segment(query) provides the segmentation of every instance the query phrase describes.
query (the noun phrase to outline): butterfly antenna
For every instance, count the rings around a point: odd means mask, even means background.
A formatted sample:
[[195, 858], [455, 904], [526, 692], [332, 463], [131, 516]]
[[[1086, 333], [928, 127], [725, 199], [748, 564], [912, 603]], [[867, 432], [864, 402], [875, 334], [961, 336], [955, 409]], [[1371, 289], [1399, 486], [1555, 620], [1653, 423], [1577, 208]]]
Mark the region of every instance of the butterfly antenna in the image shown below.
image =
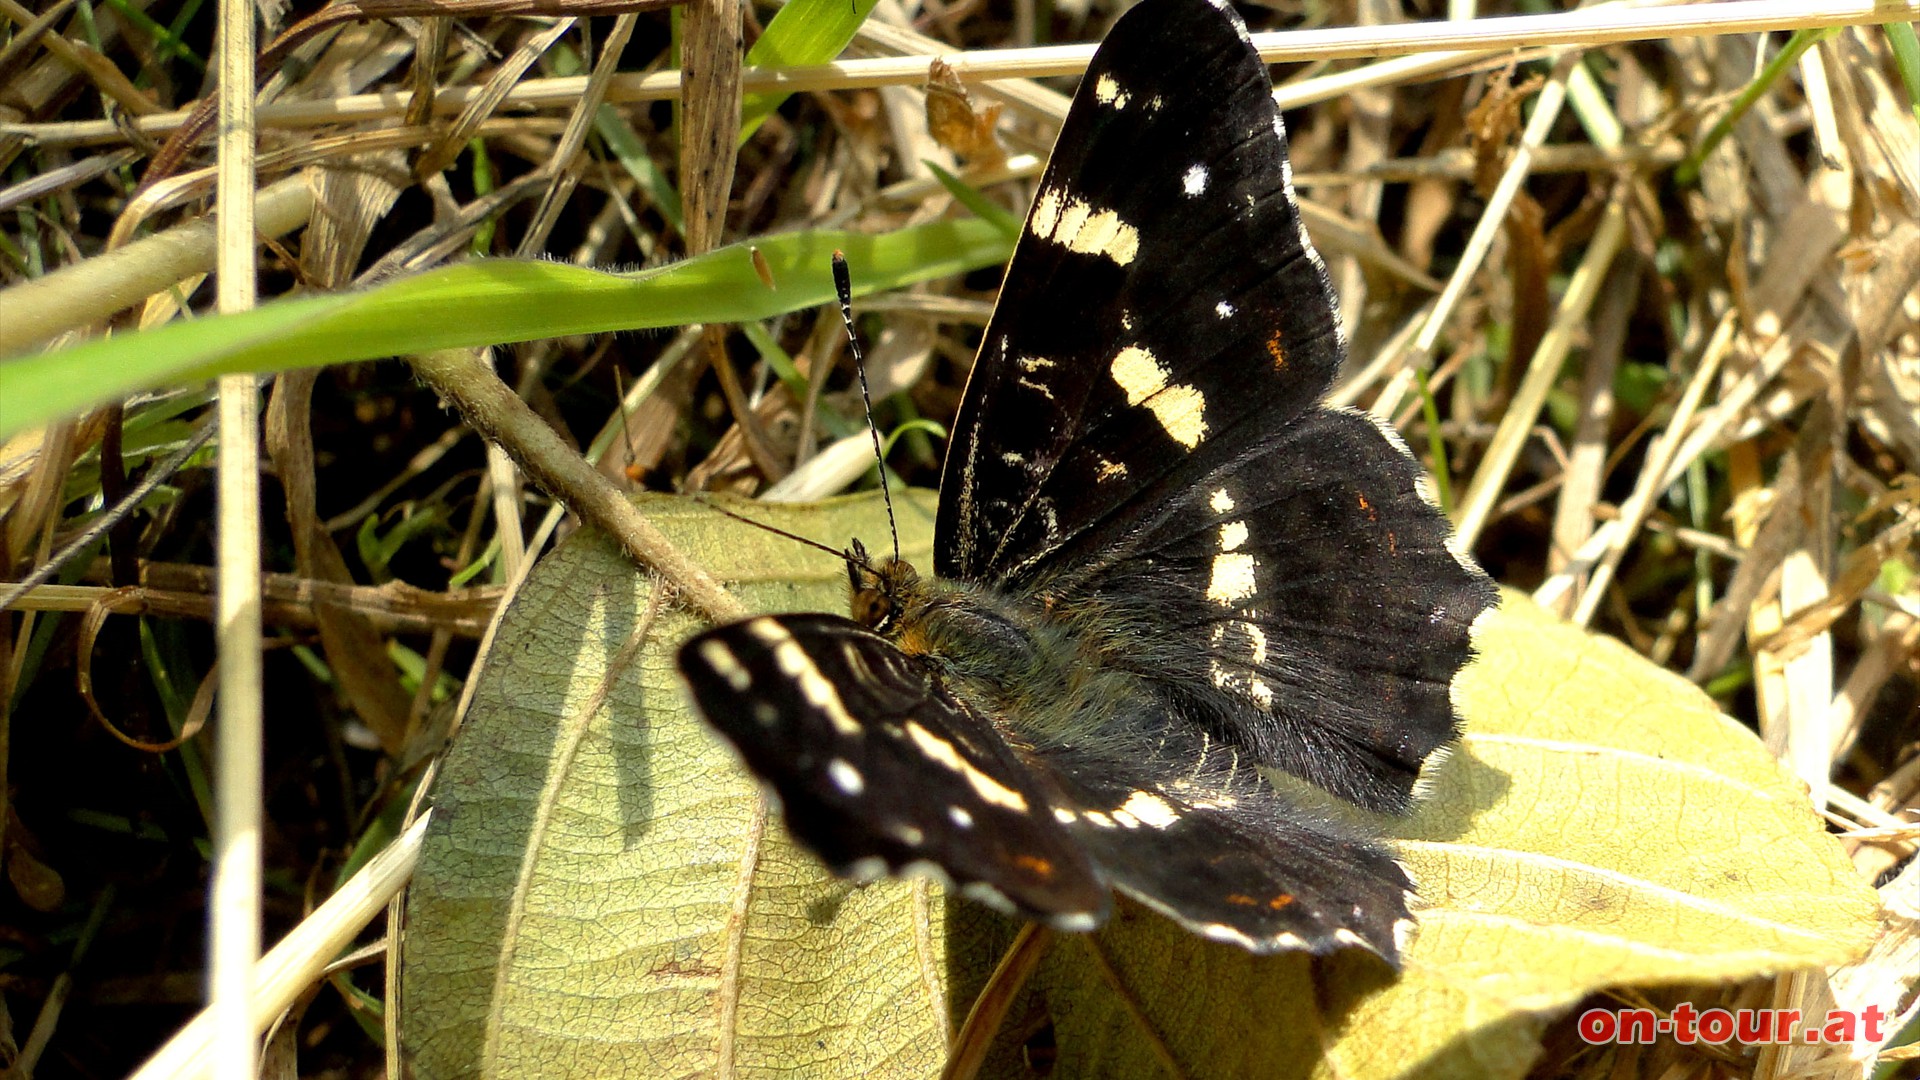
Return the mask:
[[891, 499], [886, 467], [879, 437], [873, 414], [870, 392], [862, 355], [852, 317], [850, 271], [844, 254], [836, 249], [832, 259], [833, 274], [840, 307], [862, 395], [867, 424], [872, 440], [892, 541], [894, 562], [900, 559], [898, 536]]
[[864, 550], [855, 545], [856, 550], [852, 552], [835, 548], [804, 536], [799, 535], [728, 509], [703, 497], [700, 493], [692, 493], [693, 500], [714, 511], [735, 520], [821, 551], [840, 559], [850, 559], [863, 569], [877, 573], [867, 560]]

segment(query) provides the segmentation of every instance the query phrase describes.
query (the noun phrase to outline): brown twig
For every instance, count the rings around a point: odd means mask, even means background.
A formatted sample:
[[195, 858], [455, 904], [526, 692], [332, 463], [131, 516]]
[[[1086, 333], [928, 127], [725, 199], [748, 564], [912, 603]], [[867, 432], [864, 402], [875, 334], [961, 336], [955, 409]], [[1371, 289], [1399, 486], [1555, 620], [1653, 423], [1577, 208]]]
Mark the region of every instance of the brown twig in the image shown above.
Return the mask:
[[669, 581], [692, 607], [718, 622], [745, 618], [746, 608], [702, 568], [672, 545], [607, 478], [564, 441], [469, 350], [451, 350], [412, 357], [414, 372], [457, 407], [468, 424], [506, 452], [529, 479], [614, 538], [631, 557]]
[[1003, 1024], [1009, 1009], [1052, 944], [1055, 935], [1041, 924], [1029, 922], [1024, 925], [1003, 954], [974, 1001], [950, 1052], [940, 1080], [974, 1080]]

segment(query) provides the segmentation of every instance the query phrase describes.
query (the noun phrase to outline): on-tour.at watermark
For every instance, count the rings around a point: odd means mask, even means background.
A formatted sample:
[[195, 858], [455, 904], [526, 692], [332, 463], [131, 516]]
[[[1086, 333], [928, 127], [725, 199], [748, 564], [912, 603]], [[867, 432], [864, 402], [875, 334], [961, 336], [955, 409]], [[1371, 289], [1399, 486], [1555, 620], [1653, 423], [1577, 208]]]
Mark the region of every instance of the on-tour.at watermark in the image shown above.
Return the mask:
[[1651, 1008], [1588, 1009], [1578, 1019], [1578, 1034], [1588, 1043], [1650, 1044], [1662, 1036], [1681, 1044], [1722, 1044], [1732, 1041], [1748, 1044], [1780, 1043], [1821, 1044], [1852, 1044], [1864, 1040], [1870, 1044], [1883, 1043], [1886, 1012], [1874, 1004], [1861, 1009], [1832, 1009], [1822, 1017], [1809, 1018], [1799, 1009], [1729, 1009], [1717, 1007], [1698, 1009], [1683, 1001], [1665, 1015]]

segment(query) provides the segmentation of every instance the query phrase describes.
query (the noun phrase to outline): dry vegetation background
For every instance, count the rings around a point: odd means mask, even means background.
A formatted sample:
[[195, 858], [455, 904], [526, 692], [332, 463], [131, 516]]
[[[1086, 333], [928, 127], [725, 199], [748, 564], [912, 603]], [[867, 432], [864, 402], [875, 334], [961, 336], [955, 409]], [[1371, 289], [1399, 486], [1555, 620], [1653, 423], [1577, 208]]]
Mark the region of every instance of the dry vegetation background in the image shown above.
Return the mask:
[[[1910, 32], [1857, 26], [1822, 35], [1679, 37], [1560, 53], [1538, 48], [1280, 66], [1299, 187], [1339, 290], [1354, 349], [1337, 398], [1391, 417], [1428, 458], [1475, 553], [1497, 578], [1700, 684], [1805, 779], [1869, 881], [1885, 883], [1913, 850], [1920, 785], [1920, 594], [1911, 542], [1920, 512], [1920, 174]], [[794, 95], [730, 155], [682, 151], [674, 105], [633, 99], [612, 76], [673, 66], [667, 11], [559, 0], [541, 10], [419, 2], [266, 9], [274, 29], [300, 28], [265, 54], [266, 100], [313, 106], [261, 121], [261, 298], [341, 288], [476, 255], [530, 256], [594, 266], [652, 264], [746, 237], [829, 225], [873, 232], [963, 212], [922, 163], [955, 161], [929, 133], [921, 84]], [[205, 722], [212, 685], [212, 393], [192, 385], [17, 434], [0, 449], [0, 581], [44, 580], [23, 595], [0, 583], [0, 758], [6, 762], [0, 907], [0, 1061], [22, 1076], [120, 1076], [166, 1040], [202, 1004], [213, 786]], [[265, 939], [278, 940], [396, 830], [505, 580], [538, 550], [548, 500], [453, 414], [404, 362], [296, 370], [265, 385]], [[0, 1], [0, 322], [25, 316], [18, 283], [92, 261], [142, 235], [186, 236], [209, 211], [212, 153], [166, 117], [209, 89], [214, 9], [198, 0]], [[866, 462], [817, 453], [859, 419], [836, 312], [804, 310], [754, 329], [553, 339], [497, 350], [500, 377], [615, 484], [659, 490], [828, 491], [862, 480]], [[861, 305], [894, 470], [932, 485], [943, 443], [924, 421], [950, 421], [997, 279], [988, 271], [879, 296]], [[1116, 13], [1110, 5], [888, 1], [860, 31], [856, 55], [928, 55], [1097, 38]], [[977, 118], [966, 179], [1006, 209], [1022, 212], [1072, 80], [935, 93], [949, 145]], [[282, 1040], [304, 1074], [375, 1075], [382, 1066], [382, 967], [375, 949], [304, 997]], [[1784, 1075], [1766, 1054], [1551, 1045], [1541, 1073]], [[209, 312], [210, 244], [119, 299], [114, 315], [59, 340]], [[1443, 18], [1430, 4], [1283, 2], [1246, 10], [1257, 29]], [[597, 70], [598, 113], [552, 79]], [[796, 398], [769, 368], [786, 355], [816, 392]], [[1914, 871], [1886, 891], [1913, 918]], [[1766, 986], [1730, 989], [1729, 1000], [1767, 1002]], [[732, 143], [694, 124], [690, 143]], [[745, 10], [749, 43], [769, 11]]]

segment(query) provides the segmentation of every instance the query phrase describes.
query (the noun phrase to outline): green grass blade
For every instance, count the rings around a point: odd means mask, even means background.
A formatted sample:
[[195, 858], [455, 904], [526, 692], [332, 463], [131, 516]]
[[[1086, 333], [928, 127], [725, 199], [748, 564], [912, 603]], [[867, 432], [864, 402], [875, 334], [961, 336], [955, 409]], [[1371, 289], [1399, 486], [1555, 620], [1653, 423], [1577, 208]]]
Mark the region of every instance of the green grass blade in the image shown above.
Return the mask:
[[1916, 39], [1914, 24], [1896, 22], [1887, 24], [1882, 28], [1889, 40], [1897, 72], [1908, 95], [1910, 107], [1917, 121], [1920, 121], [1920, 40]]
[[1014, 214], [997, 204], [954, 174], [932, 161], [922, 160], [938, 182], [961, 204], [983, 219], [993, 223], [1011, 237], [1017, 237], [1024, 226], [1023, 216]]
[[[745, 57], [747, 66], [776, 68], [821, 64], [834, 60], [845, 48], [878, 0], [791, 0], [779, 10]], [[750, 93], [743, 96], [740, 139], [742, 144], [756, 131], [761, 122], [788, 98], [788, 92]]]
[[685, 231], [682, 201], [678, 192], [654, 159], [642, 139], [619, 110], [612, 106], [603, 104], [596, 113], [595, 128], [608, 150], [676, 233], [683, 236]]
[[1813, 28], [1794, 31], [1786, 44], [1765, 66], [1759, 75], [1741, 91], [1733, 103], [1711, 128], [1696, 149], [1675, 169], [1675, 181], [1683, 186], [1691, 186], [1697, 181], [1705, 160], [1732, 131], [1734, 125], [1791, 67], [1805, 51], [1824, 39], [1836, 35], [1840, 28]]
[[730, 323], [769, 318], [831, 301], [830, 254], [840, 248], [861, 269], [860, 294], [977, 269], [1007, 258], [1011, 241], [995, 226], [975, 219], [930, 223], [880, 235], [832, 231], [798, 232], [755, 238], [779, 288], [771, 291], [758, 278], [744, 244], [672, 265], [620, 275], [543, 261], [481, 260], [431, 271], [358, 292], [286, 300], [230, 316], [211, 316], [0, 363], [0, 437], [136, 393], [238, 373], [264, 373], [423, 352], [571, 335], [700, 323]]

